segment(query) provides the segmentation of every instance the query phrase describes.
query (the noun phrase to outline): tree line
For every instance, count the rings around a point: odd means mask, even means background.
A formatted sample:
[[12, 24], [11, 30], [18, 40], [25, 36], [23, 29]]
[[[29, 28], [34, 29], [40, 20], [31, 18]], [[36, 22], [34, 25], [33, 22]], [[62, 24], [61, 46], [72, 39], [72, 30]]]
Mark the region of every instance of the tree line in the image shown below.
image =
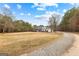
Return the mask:
[[62, 31], [75, 31], [73, 32], [78, 31], [79, 31], [79, 7], [74, 7], [70, 9], [65, 13], [59, 26]]
[[[64, 16], [60, 19], [62, 20], [59, 24], [60, 16], [61, 15], [56, 14], [52, 14], [50, 18], [49, 16], [48, 26], [46, 26], [47, 28], [46, 29], [50, 28], [51, 32], [55, 31], [54, 32], [57, 30], [60, 31], [79, 31], [79, 8], [78, 7], [74, 7], [65, 12]], [[41, 28], [45, 27], [43, 25], [39, 26], [35, 25], [31, 26], [33, 25], [28, 22], [26, 22], [22, 20], [17, 20], [16, 18], [13, 14], [9, 9], [3, 7], [1, 10], [2, 13], [0, 15], [0, 32], [4, 33], [7, 32], [20, 32], [33, 31], [37, 31], [37, 30], [41, 31]]]
[[16, 19], [10, 10], [6, 8], [2, 8], [2, 14], [0, 14], [0, 32], [4, 32], [2, 33], [7, 32], [21, 32], [28, 31], [32, 31], [33, 29], [31, 24], [22, 20], [16, 20]]

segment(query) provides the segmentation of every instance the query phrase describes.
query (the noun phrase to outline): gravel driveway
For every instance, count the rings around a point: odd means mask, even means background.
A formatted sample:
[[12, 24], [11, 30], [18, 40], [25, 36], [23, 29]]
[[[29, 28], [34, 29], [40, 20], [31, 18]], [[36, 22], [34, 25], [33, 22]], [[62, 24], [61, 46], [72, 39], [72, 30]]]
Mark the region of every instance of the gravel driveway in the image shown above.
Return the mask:
[[62, 55], [66, 56], [79, 56], [79, 35], [75, 34], [74, 33], [75, 38], [75, 42], [74, 42], [72, 47], [69, 49], [67, 49], [69, 50]]
[[39, 49], [32, 52], [28, 54], [23, 54], [20, 56], [59, 56], [63, 54], [72, 44], [74, 41], [74, 36], [72, 34], [68, 33], [64, 33], [64, 36], [55, 42], [53, 42], [49, 44], [44, 47], [40, 48]]

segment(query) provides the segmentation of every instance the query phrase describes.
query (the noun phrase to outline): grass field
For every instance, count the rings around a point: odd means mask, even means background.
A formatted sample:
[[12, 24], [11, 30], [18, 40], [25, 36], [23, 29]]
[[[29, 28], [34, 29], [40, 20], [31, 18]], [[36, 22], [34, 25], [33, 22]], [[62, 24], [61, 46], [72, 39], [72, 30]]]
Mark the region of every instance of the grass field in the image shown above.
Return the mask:
[[20, 55], [26, 53], [28, 53], [36, 49], [40, 46], [49, 42], [53, 41], [57, 38], [61, 37], [63, 35], [60, 33], [51, 33], [37, 32], [20, 32], [18, 33], [8, 33], [2, 34], [1, 32], [0, 37], [0, 56], [1, 54], [4, 55]]

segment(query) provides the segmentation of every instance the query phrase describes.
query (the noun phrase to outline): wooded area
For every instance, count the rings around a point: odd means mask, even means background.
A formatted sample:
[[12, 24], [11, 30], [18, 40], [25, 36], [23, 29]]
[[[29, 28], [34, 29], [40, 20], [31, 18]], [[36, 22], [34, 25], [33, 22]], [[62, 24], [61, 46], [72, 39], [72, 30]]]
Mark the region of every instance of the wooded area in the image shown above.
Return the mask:
[[59, 26], [60, 28], [60, 30], [67, 31], [79, 31], [79, 8], [78, 7], [74, 7], [72, 8], [65, 13]]
[[0, 32], [21, 32], [28, 31], [32, 31], [32, 29], [33, 29], [31, 24], [22, 20], [17, 20], [9, 9], [5, 8], [0, 9], [2, 10], [2, 14], [0, 14]]

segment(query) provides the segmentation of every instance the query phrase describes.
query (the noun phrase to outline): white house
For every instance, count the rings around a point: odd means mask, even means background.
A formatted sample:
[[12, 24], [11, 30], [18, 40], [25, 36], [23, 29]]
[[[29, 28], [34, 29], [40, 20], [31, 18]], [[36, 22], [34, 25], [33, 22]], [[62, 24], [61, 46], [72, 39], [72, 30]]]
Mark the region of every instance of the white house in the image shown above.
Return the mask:
[[36, 31], [39, 32], [51, 32], [51, 29], [47, 26], [38, 26]]

